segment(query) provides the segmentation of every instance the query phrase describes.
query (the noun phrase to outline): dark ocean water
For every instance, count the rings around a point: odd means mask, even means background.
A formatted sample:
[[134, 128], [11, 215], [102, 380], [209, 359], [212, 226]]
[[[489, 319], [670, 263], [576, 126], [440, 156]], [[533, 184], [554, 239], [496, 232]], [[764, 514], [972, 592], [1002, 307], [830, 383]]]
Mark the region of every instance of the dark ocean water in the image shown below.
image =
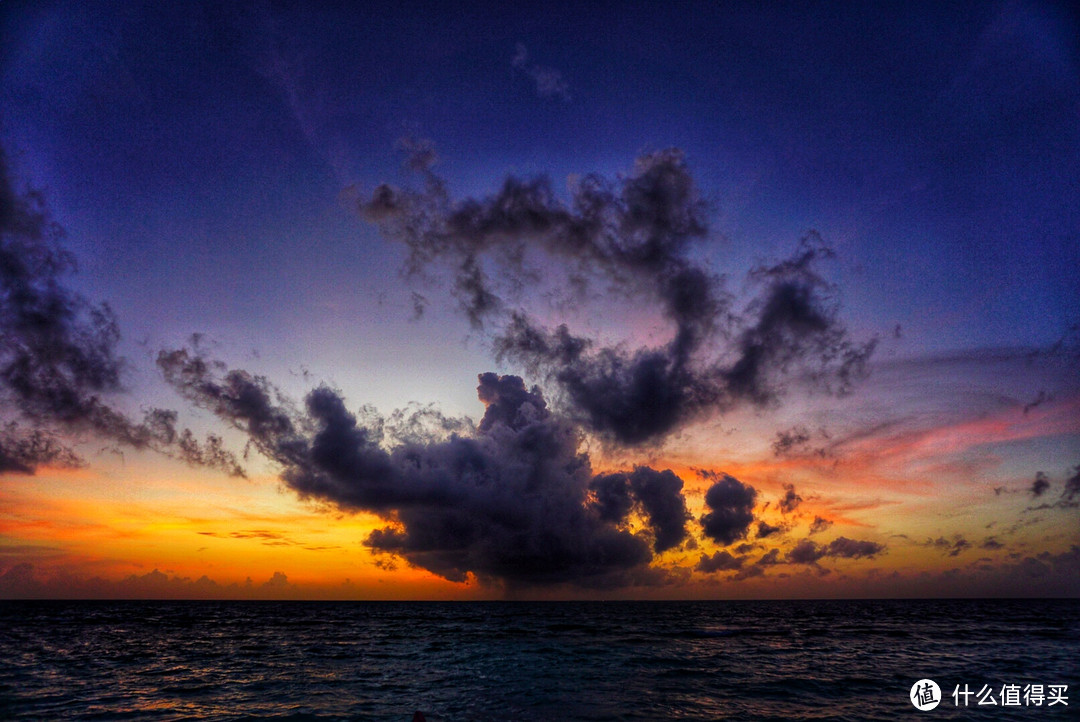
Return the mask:
[[[1026, 720], [1080, 718], [1080, 601], [786, 601], [780, 602], [415, 603], [191, 602], [0, 602], [0, 719], [295, 720], [410, 720], [417, 709], [430, 720], [538, 720], [891, 719], [896, 718]], [[1068, 705], [1001, 707], [1000, 691], [1005, 684], [1067, 685]], [[920, 713], [909, 701], [910, 686], [923, 677], [937, 681], [945, 698], [937, 709]], [[973, 693], [989, 685], [1000, 705], [956, 707], [953, 688], [966, 684]]]

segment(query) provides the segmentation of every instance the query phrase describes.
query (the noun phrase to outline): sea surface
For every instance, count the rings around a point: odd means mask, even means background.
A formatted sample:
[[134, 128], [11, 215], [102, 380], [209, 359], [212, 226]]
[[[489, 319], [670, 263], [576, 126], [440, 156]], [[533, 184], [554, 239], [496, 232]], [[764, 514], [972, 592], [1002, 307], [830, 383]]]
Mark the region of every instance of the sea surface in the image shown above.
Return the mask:
[[[587, 603], [205, 602], [0, 602], [0, 720], [411, 720], [417, 710], [429, 720], [765, 720], [820, 719], [881, 720], [896, 718], [1018, 720], [1080, 719], [1080, 601], [928, 601], [602, 602]], [[926, 677], [938, 683], [942, 699], [938, 708], [921, 713], [908, 698], [913, 684]], [[1002, 705], [1005, 685], [1043, 685], [1043, 704]], [[1066, 685], [1064, 704], [1049, 705], [1049, 685]], [[972, 691], [967, 707], [955, 704], [954, 689]], [[998, 705], [976, 704], [985, 686]]]

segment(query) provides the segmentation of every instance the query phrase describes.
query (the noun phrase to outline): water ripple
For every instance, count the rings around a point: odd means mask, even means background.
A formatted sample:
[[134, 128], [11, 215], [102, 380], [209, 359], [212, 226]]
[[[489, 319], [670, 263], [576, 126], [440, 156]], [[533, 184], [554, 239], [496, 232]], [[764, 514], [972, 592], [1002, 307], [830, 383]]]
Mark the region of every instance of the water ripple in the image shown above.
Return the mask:
[[111, 720], [407, 720], [420, 708], [431, 722], [446, 720], [891, 719], [913, 711], [906, 693], [921, 676], [938, 680], [947, 698], [934, 715], [953, 720], [979, 710], [956, 708], [948, 697], [954, 684], [1070, 684], [1070, 708], [994, 709], [993, 720], [1062, 718], [1079, 705], [1080, 605], [1074, 601], [860, 601], [856, 602], [573, 603], [558, 604], [476, 603], [0, 602], [0, 719]]

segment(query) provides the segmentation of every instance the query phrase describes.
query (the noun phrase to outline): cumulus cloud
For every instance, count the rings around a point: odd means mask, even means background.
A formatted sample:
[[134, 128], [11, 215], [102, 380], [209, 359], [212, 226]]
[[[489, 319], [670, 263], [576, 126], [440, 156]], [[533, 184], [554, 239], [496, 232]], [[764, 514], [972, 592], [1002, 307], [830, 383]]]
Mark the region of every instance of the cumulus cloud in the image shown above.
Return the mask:
[[957, 557], [972, 546], [970, 542], [962, 535], [956, 533], [951, 540], [941, 537], [934, 539], [927, 539], [922, 545], [932, 547], [951, 557]]
[[809, 539], [800, 540], [787, 554], [787, 559], [790, 563], [801, 564], [815, 564], [824, 557], [845, 558], [855, 559], [862, 558], [872, 558], [884, 552], [886, 547], [880, 543], [864, 540], [854, 540], [841, 536], [824, 545], [819, 545]]
[[825, 547], [827, 556], [847, 558], [854, 558], [873, 557], [885, 551], [884, 545], [875, 542], [863, 540], [852, 540], [841, 536], [831, 542]]
[[736, 557], [726, 551], [719, 551], [710, 556], [702, 554], [699, 561], [695, 567], [696, 570], [706, 573], [714, 573], [720, 571], [736, 571], [741, 569], [745, 561], [745, 557]]
[[745, 537], [754, 518], [753, 509], [756, 500], [757, 492], [754, 488], [729, 475], [706, 471], [700, 471], [700, 476], [715, 481], [705, 493], [705, 504], [709, 511], [701, 517], [700, 522], [705, 535], [719, 544], [728, 545]]
[[[693, 419], [743, 403], [771, 405], [783, 394], [786, 380], [792, 373], [837, 393], [846, 393], [863, 373], [875, 343], [855, 344], [839, 321], [837, 291], [817, 272], [819, 263], [833, 255], [816, 234], [808, 234], [791, 258], [755, 269], [748, 280], [758, 292], [739, 309], [724, 288], [722, 278], [694, 256], [693, 249], [709, 236], [707, 209], [681, 151], [670, 149], [642, 155], [628, 174], [613, 181], [591, 174], [575, 182], [568, 202], [561, 201], [547, 178], [507, 178], [498, 192], [484, 198], [452, 199], [443, 180], [427, 166], [422, 167], [423, 188], [413, 189], [381, 185], [357, 203], [361, 215], [408, 249], [405, 271], [415, 276], [437, 266], [450, 271], [453, 292], [465, 314], [476, 328], [493, 327], [492, 343], [495, 354], [555, 383], [576, 420], [601, 436], [629, 445], [657, 441]], [[510, 303], [536, 276], [528, 260], [539, 253], [555, 261], [578, 292], [599, 281], [609, 292], [651, 305], [671, 326], [671, 340], [655, 347], [605, 346], [573, 332], [564, 324], [549, 328], [537, 322], [527, 310]]]
[[[486, 410], [476, 428], [461, 425], [451, 432], [418, 433], [390, 444], [378, 419], [361, 424], [336, 391], [322, 386], [309, 393], [301, 409], [284, 399], [266, 379], [220, 365], [186, 349], [162, 353], [157, 361], [167, 380], [185, 397], [245, 432], [255, 447], [281, 466], [281, 479], [302, 497], [331, 503], [344, 510], [374, 512], [388, 522], [364, 540], [373, 551], [390, 553], [452, 581], [465, 581], [470, 575], [515, 586], [570, 583], [588, 587], [657, 582], [661, 576], [649, 566], [654, 554], [675, 547], [686, 538], [687, 515], [681, 480], [670, 471], [639, 467], [627, 472], [593, 475], [588, 455], [579, 451], [580, 437], [576, 427], [551, 411], [538, 387], [527, 387], [518, 376], [481, 373], [477, 393]], [[640, 532], [631, 531], [632, 519], [644, 526]]]
[[809, 564], [814, 563], [823, 556], [822, 549], [811, 540], [807, 539], [799, 541], [788, 553], [787, 556], [788, 561], [799, 564]]
[[832, 526], [833, 522], [816, 515], [814, 519], [811, 523], [809, 531], [810, 535], [824, 531]]
[[93, 304], [65, 286], [65, 277], [75, 270], [74, 258], [62, 247], [63, 231], [53, 220], [40, 193], [30, 191], [19, 192], [9, 172], [6, 154], [0, 149], [0, 372], [0, 397], [4, 411], [21, 417], [30, 429], [22, 428], [10, 417], [0, 436], [0, 472], [32, 473], [41, 464], [78, 465], [79, 457], [59, 440], [61, 434], [88, 432], [123, 446], [155, 449], [194, 464], [215, 466], [237, 474], [243, 474], [235, 458], [224, 449], [216, 436], [201, 444], [187, 430], [177, 430], [175, 412], [153, 409], [138, 421], [115, 409], [105, 397], [121, 390], [125, 363], [116, 350], [121, 334], [111, 309], [106, 304]]
[[752, 564], [744, 564], [739, 568], [735, 574], [730, 577], [731, 581], [739, 582], [744, 580], [763, 576], [767, 568], [782, 563], [779, 557], [780, 550], [777, 548], [772, 548], [765, 553]]
[[[655, 535], [654, 548], [657, 553], [676, 547], [687, 538], [686, 522], [691, 519], [682, 494], [683, 482], [670, 470], [657, 471], [649, 467], [639, 466], [629, 473], [610, 474], [596, 477], [590, 485], [602, 510], [602, 518], [617, 522], [625, 518], [630, 508], [637, 504], [649, 521]], [[613, 503], [622, 514], [611, 514]]]
[[267, 582], [263, 583], [261, 588], [266, 591], [274, 593], [288, 590], [292, 586], [288, 581], [287, 575], [277, 570]]

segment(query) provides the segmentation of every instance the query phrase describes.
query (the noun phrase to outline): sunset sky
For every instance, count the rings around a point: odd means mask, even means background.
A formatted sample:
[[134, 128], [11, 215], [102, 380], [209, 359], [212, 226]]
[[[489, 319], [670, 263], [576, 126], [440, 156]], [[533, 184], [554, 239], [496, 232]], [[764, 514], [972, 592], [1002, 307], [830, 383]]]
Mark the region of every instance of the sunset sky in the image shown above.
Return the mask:
[[336, 9], [274, 4], [0, 2], [0, 597], [190, 597], [375, 599], [1080, 596], [1080, 28], [1067, 3], [729, 3], [542, 5], [368, 4]]

